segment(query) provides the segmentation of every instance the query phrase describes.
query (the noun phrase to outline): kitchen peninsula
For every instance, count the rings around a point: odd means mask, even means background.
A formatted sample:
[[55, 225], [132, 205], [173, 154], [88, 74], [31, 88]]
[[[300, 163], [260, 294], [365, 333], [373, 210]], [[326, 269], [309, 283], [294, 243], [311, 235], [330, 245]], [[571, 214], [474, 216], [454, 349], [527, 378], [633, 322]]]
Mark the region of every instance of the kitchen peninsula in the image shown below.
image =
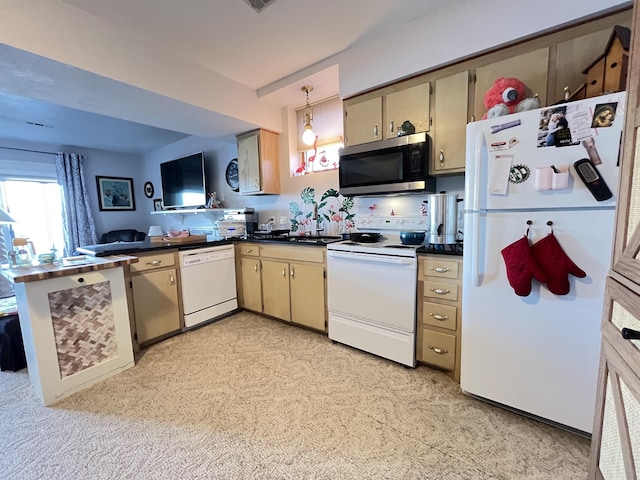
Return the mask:
[[75, 392], [85, 388], [132, 366], [134, 362], [129, 323], [129, 317], [123, 270], [123, 266], [139, 261], [136, 257], [120, 255], [99, 258], [89, 257], [78, 257], [74, 260], [51, 264], [41, 264], [28, 267], [2, 268], [2, 274], [14, 282], [20, 322], [31, 384], [46, 407]]

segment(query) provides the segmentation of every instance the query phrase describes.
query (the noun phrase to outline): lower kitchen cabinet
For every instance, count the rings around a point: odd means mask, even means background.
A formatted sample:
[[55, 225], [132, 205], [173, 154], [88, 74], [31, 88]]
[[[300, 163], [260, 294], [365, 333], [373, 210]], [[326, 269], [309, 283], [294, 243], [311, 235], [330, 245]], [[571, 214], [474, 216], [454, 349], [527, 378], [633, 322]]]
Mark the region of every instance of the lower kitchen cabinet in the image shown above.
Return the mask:
[[291, 321], [289, 263], [280, 261], [262, 259], [263, 299], [263, 313], [287, 321]]
[[139, 255], [139, 262], [131, 265], [130, 270], [130, 283], [132, 294], [133, 311], [135, 320], [136, 338], [138, 344], [144, 344], [156, 339], [161, 339], [173, 333], [178, 333], [181, 329], [181, 306], [179, 292], [179, 273], [176, 259], [177, 251], [165, 252]]
[[241, 278], [239, 285], [241, 292], [241, 307], [289, 322], [326, 332], [326, 263], [324, 247], [306, 246], [284, 246], [266, 243], [260, 245], [243, 241], [237, 245], [240, 261], [239, 270]]
[[236, 258], [239, 263], [237, 270], [240, 273], [236, 276], [238, 280], [239, 304], [243, 308], [257, 312], [262, 312], [262, 289], [260, 253], [260, 246], [256, 244], [244, 243], [236, 244]]
[[420, 254], [418, 258], [417, 319], [417, 336], [416, 354], [418, 362], [444, 370], [450, 376], [458, 383], [460, 378], [461, 320], [461, 298], [462, 258], [443, 255]]

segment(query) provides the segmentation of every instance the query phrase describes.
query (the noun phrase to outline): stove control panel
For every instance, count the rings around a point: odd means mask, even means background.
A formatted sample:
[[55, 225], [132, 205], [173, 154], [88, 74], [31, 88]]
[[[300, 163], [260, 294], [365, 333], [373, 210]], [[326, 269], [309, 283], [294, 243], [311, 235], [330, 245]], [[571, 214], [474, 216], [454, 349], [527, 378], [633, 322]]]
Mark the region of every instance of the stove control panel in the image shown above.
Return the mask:
[[406, 231], [426, 231], [428, 228], [428, 221], [426, 216], [367, 216], [359, 215], [356, 221], [356, 227], [361, 230], [383, 230]]

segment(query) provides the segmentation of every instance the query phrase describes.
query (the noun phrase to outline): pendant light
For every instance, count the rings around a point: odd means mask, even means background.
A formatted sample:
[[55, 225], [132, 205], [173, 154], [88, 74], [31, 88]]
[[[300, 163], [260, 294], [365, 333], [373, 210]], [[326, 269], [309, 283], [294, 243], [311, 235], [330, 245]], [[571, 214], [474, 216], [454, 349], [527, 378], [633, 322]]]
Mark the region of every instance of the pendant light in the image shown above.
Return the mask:
[[302, 140], [304, 144], [309, 145], [313, 145], [316, 139], [316, 134], [313, 132], [311, 123], [312, 119], [312, 110], [309, 103], [309, 92], [313, 91], [313, 87], [309, 85], [305, 85], [301, 87], [302, 91], [306, 93], [306, 103], [303, 114], [304, 130], [302, 136]]

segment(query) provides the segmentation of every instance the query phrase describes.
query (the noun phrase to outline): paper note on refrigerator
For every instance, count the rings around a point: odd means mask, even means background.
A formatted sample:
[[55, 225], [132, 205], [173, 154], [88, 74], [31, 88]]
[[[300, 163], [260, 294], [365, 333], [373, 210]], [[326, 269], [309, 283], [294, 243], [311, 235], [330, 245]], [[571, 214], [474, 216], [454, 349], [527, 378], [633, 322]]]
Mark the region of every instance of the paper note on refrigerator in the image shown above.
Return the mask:
[[509, 175], [512, 163], [513, 155], [494, 155], [490, 163], [489, 180], [489, 194], [498, 195], [503, 195], [507, 193]]

